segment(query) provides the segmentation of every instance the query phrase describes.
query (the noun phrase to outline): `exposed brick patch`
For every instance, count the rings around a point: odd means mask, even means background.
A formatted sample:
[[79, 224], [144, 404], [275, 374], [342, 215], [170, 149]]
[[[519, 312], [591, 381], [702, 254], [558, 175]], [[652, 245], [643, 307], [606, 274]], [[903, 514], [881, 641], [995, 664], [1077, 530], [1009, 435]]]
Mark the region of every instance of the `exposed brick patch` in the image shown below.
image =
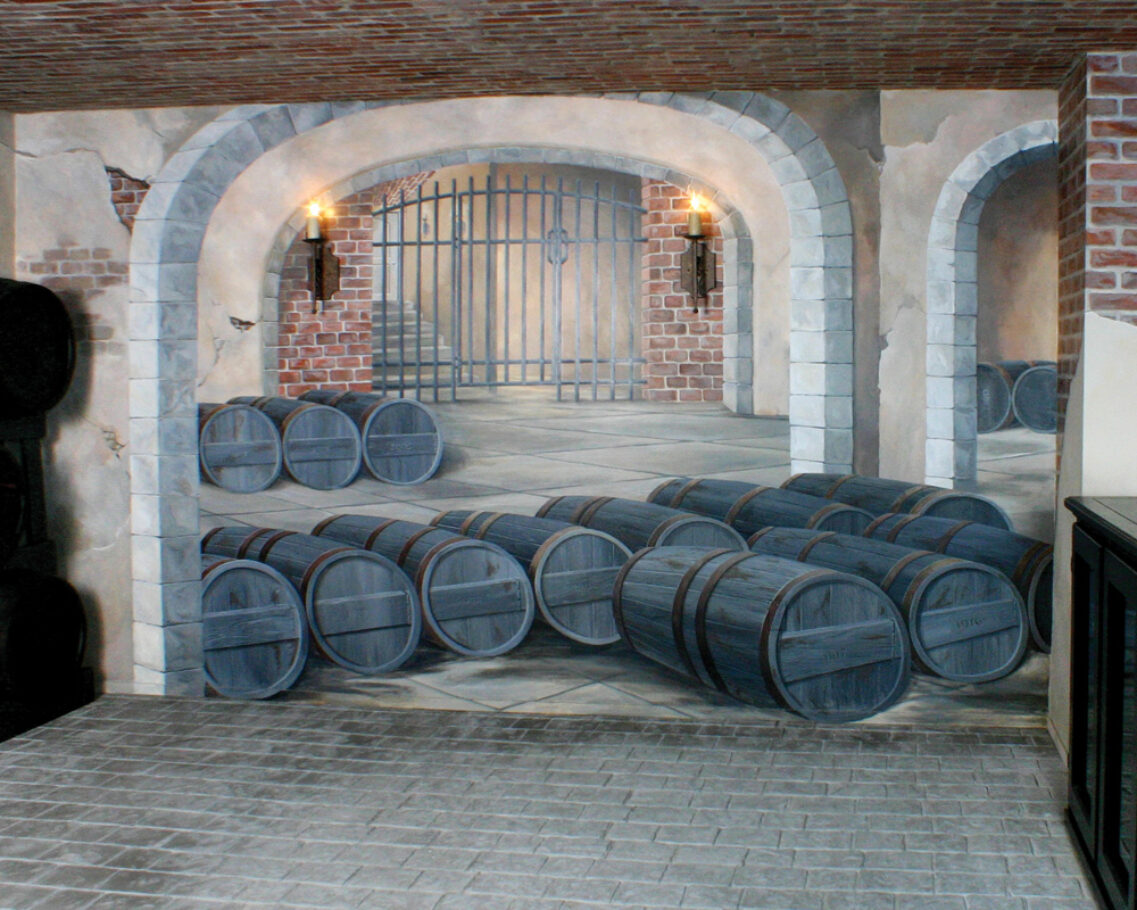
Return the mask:
[[279, 393], [291, 398], [315, 388], [367, 391], [372, 390], [373, 212], [383, 198], [397, 199], [400, 192], [411, 193], [434, 173], [425, 172], [371, 187], [336, 201], [324, 215], [324, 234], [334, 255], [340, 260], [340, 291], [324, 303], [323, 311], [315, 314], [308, 279], [308, 267], [311, 247], [298, 233], [284, 258], [279, 293]]
[[[642, 330], [645, 384], [644, 399], [655, 401], [723, 401], [722, 290], [712, 291], [707, 300], [701, 301], [698, 313], [693, 312], [691, 297], [680, 287], [680, 256], [689, 243], [685, 238], [690, 200], [685, 189], [666, 182], [644, 178], [642, 185], [642, 204], [647, 210], [643, 218], [646, 241], [643, 256]], [[722, 233], [709, 215], [703, 215], [704, 228], [711, 251], [715, 253], [718, 284], [722, 283]]]
[[149, 182], [131, 177], [119, 169], [108, 167], [106, 169], [110, 186], [112, 202], [120, 220], [128, 229], [132, 230], [136, 215], [150, 186]]

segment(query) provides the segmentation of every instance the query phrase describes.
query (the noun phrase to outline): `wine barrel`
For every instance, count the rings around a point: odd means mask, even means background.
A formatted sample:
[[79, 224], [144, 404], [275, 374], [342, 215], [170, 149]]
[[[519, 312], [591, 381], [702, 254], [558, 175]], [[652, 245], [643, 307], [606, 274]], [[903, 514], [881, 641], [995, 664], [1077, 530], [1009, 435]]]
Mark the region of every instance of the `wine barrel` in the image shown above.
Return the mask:
[[82, 659], [87, 637], [87, 624], [82, 603], [75, 589], [64, 579], [25, 568], [10, 568], [0, 571], [0, 701], [9, 700], [43, 703], [52, 701], [57, 697], [60, 681], [73, 679]]
[[412, 655], [421, 638], [422, 622], [415, 588], [396, 565], [380, 555], [305, 534], [266, 528], [225, 527], [213, 529], [202, 538], [202, 549], [205, 554], [252, 559], [275, 568], [296, 587], [305, 608], [313, 646], [334, 663], [358, 673], [373, 675], [397, 670]]
[[362, 436], [362, 458], [367, 470], [378, 480], [392, 484], [411, 485], [425, 482], [436, 473], [443, 457], [443, 439], [433, 412], [417, 400], [405, 398], [388, 399], [376, 394], [314, 389], [301, 395], [300, 399], [334, 407], [346, 414], [354, 421]]
[[724, 522], [655, 504], [611, 497], [562, 496], [549, 499], [538, 512], [536, 516], [569, 522], [604, 532], [622, 542], [633, 551], [650, 546], [703, 546], [745, 550], [745, 538]]
[[620, 640], [612, 612], [612, 588], [617, 572], [632, 554], [626, 546], [606, 533], [551, 519], [496, 512], [456, 510], [438, 514], [432, 522], [435, 526], [498, 545], [526, 566], [535, 592], [538, 615], [557, 632], [578, 643], [595, 646], [610, 645]]
[[61, 400], [70, 385], [76, 363], [76, 347], [71, 320], [63, 303], [55, 293], [41, 285], [0, 278], [0, 311], [3, 315], [3, 330], [0, 334], [0, 418], [34, 416], [47, 411]]
[[1007, 676], [1021, 664], [1029, 638], [1028, 617], [1019, 593], [1001, 573], [985, 565], [859, 536], [789, 528], [767, 528], [750, 538], [750, 548], [757, 552], [857, 575], [880, 587], [905, 618], [917, 667], [925, 672], [951, 681], [986, 682]]
[[242, 396], [230, 399], [229, 403], [249, 405], [264, 413], [277, 427], [281, 437], [284, 468], [291, 478], [304, 485], [315, 489], [328, 490], [342, 488], [356, 478], [362, 462], [362, 447], [359, 432], [354, 423], [347, 415], [332, 407], [284, 398]]
[[792, 476], [782, 484], [783, 488], [854, 505], [876, 515], [895, 512], [902, 512], [975, 521], [1006, 530], [1013, 530], [1013, 524], [1005, 511], [989, 498], [977, 494], [896, 480], [849, 474], [801, 473]]
[[1031, 430], [1042, 433], [1055, 434], [1057, 429], [1057, 366], [1052, 363], [1039, 363], [1022, 372], [1014, 384], [1011, 395], [1014, 414], [1019, 423]]
[[934, 551], [988, 565], [998, 570], [1011, 580], [1024, 600], [1029, 618], [1032, 642], [1042, 651], [1049, 652], [1051, 644], [1053, 584], [1053, 546], [1030, 537], [999, 529], [975, 522], [901, 514], [887, 514], [878, 517], [864, 532], [865, 536], [913, 547]]
[[24, 529], [26, 501], [25, 478], [20, 464], [7, 448], [0, 444], [0, 566], [4, 563], [18, 545]]
[[858, 577], [758, 554], [693, 547], [659, 547], [637, 551], [618, 576], [613, 594], [617, 623], [626, 642], [641, 655], [743, 701], [762, 706], [779, 705], [817, 722], [846, 722], [870, 716], [892, 705], [905, 692], [910, 680], [910, 648], [903, 621], [892, 602], [878, 588]]
[[199, 458], [202, 475], [213, 484], [235, 493], [251, 493], [266, 489], [279, 479], [283, 464], [281, 438], [274, 423], [261, 411], [244, 404], [204, 403], [198, 405], [199, 439]]
[[463, 655], [485, 657], [506, 653], [521, 643], [530, 630], [535, 614], [534, 592], [524, 570], [514, 558], [492, 543], [469, 539], [441, 528], [410, 522], [359, 515], [338, 515], [318, 523], [312, 534], [380, 553], [398, 565], [413, 581], [420, 597], [426, 636], [439, 645]]
[[202, 641], [205, 680], [212, 689], [224, 696], [248, 699], [264, 699], [292, 686], [303, 670], [308, 652], [308, 631], [303, 605], [293, 585], [273, 568], [255, 561], [205, 555], [201, 559], [202, 581]]
[[649, 495], [648, 501], [722, 520], [746, 537], [767, 526], [801, 527], [857, 534], [861, 533], [873, 519], [872, 514], [853, 506], [783, 489], [726, 480], [680, 478], [664, 482]]

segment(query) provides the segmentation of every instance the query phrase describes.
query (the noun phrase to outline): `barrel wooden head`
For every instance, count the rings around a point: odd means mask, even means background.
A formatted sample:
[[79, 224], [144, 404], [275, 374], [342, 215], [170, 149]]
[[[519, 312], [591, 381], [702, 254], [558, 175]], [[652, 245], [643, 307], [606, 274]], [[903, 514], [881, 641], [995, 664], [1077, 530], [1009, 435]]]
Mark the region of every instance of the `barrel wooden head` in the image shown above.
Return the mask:
[[267, 489], [279, 478], [283, 465], [281, 442], [277, 428], [267, 416], [251, 406], [240, 404], [199, 404], [199, 457], [202, 475], [210, 482], [232, 492], [251, 493]]
[[976, 366], [977, 426], [977, 432], [982, 434], [991, 432], [1011, 426], [1015, 420], [1012, 410], [1011, 392], [1014, 379], [1008, 376], [1007, 372], [996, 364], [980, 362]]
[[425, 634], [438, 644], [463, 655], [484, 657], [504, 654], [522, 642], [531, 627], [535, 612], [534, 594], [528, 577], [519, 562], [494, 544], [468, 538], [434, 526], [359, 515], [339, 515], [320, 523], [313, 531], [322, 538], [345, 541], [390, 556], [415, 584], [421, 603]]
[[294, 587], [279, 572], [259, 562], [206, 555], [202, 557], [202, 629], [204, 672], [207, 684], [218, 693], [229, 697], [251, 699], [267, 698], [290, 687], [303, 670], [308, 652], [308, 632], [304, 608]]
[[1049, 363], [1034, 365], [1021, 373], [1016, 380], [1011, 393], [1012, 408], [1016, 419], [1024, 426], [1036, 432], [1052, 434], [1057, 432], [1057, 372], [1056, 365]]
[[870, 716], [893, 704], [906, 690], [910, 677], [910, 649], [902, 618], [880, 590], [862, 579], [769, 556], [714, 549], [667, 547], [641, 550], [626, 564], [615, 585], [616, 617], [626, 640], [637, 652], [744, 701], [762, 705], [778, 704], [819, 722], [845, 722]]

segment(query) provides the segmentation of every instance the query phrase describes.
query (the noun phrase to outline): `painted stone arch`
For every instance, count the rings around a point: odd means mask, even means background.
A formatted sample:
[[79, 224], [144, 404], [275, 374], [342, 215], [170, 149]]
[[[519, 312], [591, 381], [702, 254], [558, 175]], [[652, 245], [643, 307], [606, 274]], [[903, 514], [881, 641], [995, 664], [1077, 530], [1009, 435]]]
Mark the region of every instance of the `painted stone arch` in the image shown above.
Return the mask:
[[977, 478], [977, 399], [976, 386], [977, 336], [978, 225], [985, 203], [1007, 178], [1030, 164], [1057, 156], [1058, 129], [1055, 121], [1035, 121], [999, 135], [971, 153], [953, 172], [939, 194], [928, 238], [927, 259], [926, 447], [925, 482], [948, 487]]
[[[724, 275], [723, 298], [724, 345], [732, 350], [730, 372], [746, 386], [753, 375], [753, 344], [738, 344], [737, 339], [726, 340], [739, 333], [739, 302], [753, 300], [753, 244], [746, 221], [719, 192], [691, 175], [641, 160], [580, 150], [531, 147], [484, 147], [473, 151], [457, 150], [448, 157], [448, 163], [529, 163], [570, 165], [626, 174], [662, 181], [698, 192], [706, 200], [722, 236], [725, 262], [730, 262], [729, 275]], [[278, 325], [280, 312], [279, 287], [286, 254], [305, 224], [297, 214], [277, 231], [266, 268], [262, 314], [265, 341], [264, 360], [265, 367], [264, 394], [276, 394], [279, 387]], [[386, 182], [432, 170], [438, 163], [417, 158], [368, 169], [340, 182], [318, 194], [315, 198], [321, 205], [330, 207], [345, 196]], [[731, 407], [736, 413], [753, 414], [752, 397], [736, 393]]]
[[[260, 157], [316, 129], [387, 105], [363, 102], [244, 106], [228, 111], [190, 138], [157, 175], [137, 216], [130, 249], [130, 415], [135, 684], [138, 692], [197, 693], [203, 689], [198, 540], [198, 470], [196, 450], [196, 360], [199, 257], [211, 216], [234, 180]], [[703, 121], [699, 132], [711, 138], [720, 129], [751, 145], [769, 165], [779, 183], [790, 221], [790, 402], [791, 454], [794, 470], [850, 471], [853, 455], [852, 223], [845, 185], [826, 147], [807, 125], [780, 102], [754, 93], [727, 92], [700, 94], [611, 94], [597, 100], [658, 105]], [[752, 256], [727, 255], [726, 286], [739, 289], [723, 303], [736, 316], [723, 330], [732, 339], [725, 351], [724, 398], [738, 410], [746, 411], [753, 392], [741, 353], [753, 345], [751, 305], [740, 289], [753, 285]], [[441, 153], [421, 170], [449, 164]], [[307, 198], [287, 200], [296, 213]], [[459, 103], [477, 105], [493, 99], [467, 99]], [[394, 105], [412, 111], [418, 104]], [[587, 138], [571, 144], [587, 147]], [[538, 97], [522, 103], [542, 104]]]

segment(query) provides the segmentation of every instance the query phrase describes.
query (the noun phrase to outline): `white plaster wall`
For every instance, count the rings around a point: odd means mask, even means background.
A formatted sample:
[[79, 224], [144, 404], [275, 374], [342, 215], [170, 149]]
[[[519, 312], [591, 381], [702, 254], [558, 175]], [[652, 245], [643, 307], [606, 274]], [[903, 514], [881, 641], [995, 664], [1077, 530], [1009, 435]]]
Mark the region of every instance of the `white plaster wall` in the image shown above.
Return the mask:
[[1069, 749], [1070, 574], [1072, 515], [1061, 505], [1068, 496], [1137, 496], [1137, 473], [1134, 469], [1133, 454], [1137, 449], [1137, 422], [1132, 419], [1137, 410], [1137, 327], [1091, 313], [1086, 313], [1082, 350], [1068, 400], [1057, 499], [1055, 554], [1054, 630], [1050, 666], [1049, 718], [1054, 737], [1064, 752]]
[[[50, 412], [44, 450], [49, 531], [60, 552], [59, 572], [78, 589], [87, 611], [91, 632], [87, 663], [96, 667], [101, 685], [111, 691], [132, 691], [132, 608], [127, 381], [130, 370], [126, 346], [128, 286], [126, 281], [97, 291], [59, 291], [79, 329], [80, 346], [75, 378], [64, 400]], [[14, 118], [15, 260], [28, 264], [42, 259], [45, 250], [69, 246], [110, 249], [113, 262], [127, 263], [130, 235], [111, 204], [107, 167], [115, 167], [143, 180], [156, 172], [187, 136], [217, 114], [213, 109], [179, 111], [95, 112], [20, 115]], [[100, 340], [95, 346], [85, 343], [84, 324], [98, 324]], [[4, 244], [4, 200], [0, 189], [0, 245]], [[16, 277], [22, 280], [43, 280], [26, 268]], [[4, 156], [0, 152], [0, 187], [3, 183]]]
[[[785, 413], [788, 394], [789, 271], [788, 264], [789, 221], [777, 181], [763, 158], [748, 142], [705, 120], [669, 109], [629, 101], [589, 98], [530, 98], [509, 97], [453, 100], [373, 109], [337, 120], [303, 134], [262, 156], [237, 177], [213, 212], [199, 262], [199, 401], [216, 400], [262, 388], [262, 337], [259, 325], [264, 268], [279, 227], [312, 197], [355, 174], [382, 165], [468, 148], [529, 146], [607, 153], [671, 167], [714, 187], [737, 209], [754, 233], [760, 273], [755, 283], [755, 336], [762, 379], [757, 392], [759, 413]], [[233, 328], [230, 317], [259, 323], [244, 333]]]
[[880, 363], [880, 476], [923, 481], [925, 448], [926, 246], [935, 205], [946, 180], [967, 155], [996, 136], [1027, 122], [1056, 119], [1056, 93], [1049, 91], [904, 91], [881, 92], [881, 134], [885, 158], [880, 174], [881, 214], [880, 282], [881, 290], [880, 331], [882, 347]]

